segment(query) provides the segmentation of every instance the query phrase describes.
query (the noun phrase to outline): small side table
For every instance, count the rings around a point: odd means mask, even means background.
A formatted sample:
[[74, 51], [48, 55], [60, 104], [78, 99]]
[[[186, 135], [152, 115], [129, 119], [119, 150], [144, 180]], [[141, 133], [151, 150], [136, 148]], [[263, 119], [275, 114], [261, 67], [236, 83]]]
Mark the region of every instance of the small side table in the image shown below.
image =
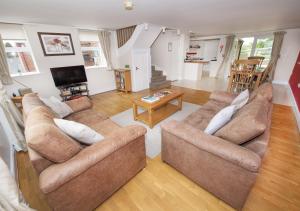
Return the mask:
[[20, 111], [21, 113], [23, 108], [22, 105], [22, 101], [23, 97], [21, 96], [15, 96], [17, 97], [12, 97], [11, 99], [16, 106]]

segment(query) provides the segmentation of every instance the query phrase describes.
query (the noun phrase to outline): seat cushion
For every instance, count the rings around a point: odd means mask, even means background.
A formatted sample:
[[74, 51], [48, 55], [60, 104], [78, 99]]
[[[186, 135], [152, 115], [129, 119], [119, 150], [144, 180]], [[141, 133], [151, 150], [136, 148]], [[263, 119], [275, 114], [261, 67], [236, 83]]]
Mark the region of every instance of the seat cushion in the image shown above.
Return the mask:
[[65, 134], [55, 125], [53, 120], [54, 114], [47, 107], [41, 106], [31, 110], [27, 117], [26, 125], [25, 130], [25, 136], [29, 147], [44, 157], [53, 162], [59, 163], [64, 162], [72, 157], [80, 151], [81, 147], [79, 143], [71, 138]]
[[85, 124], [91, 127], [91, 125], [95, 124], [100, 121], [104, 121], [104, 120], [108, 119], [108, 116], [102, 113], [95, 111], [91, 109], [87, 109], [79, 112], [74, 113], [66, 117], [65, 119], [77, 122], [84, 124]]
[[183, 122], [192, 126], [195, 128], [202, 130], [204, 130], [207, 126], [212, 118], [222, 109], [228, 105], [228, 103], [214, 100], [209, 100], [209, 101], [196, 111], [192, 113], [187, 117], [185, 118]]
[[75, 121], [84, 124], [88, 126], [105, 137], [114, 131], [122, 127], [115, 123], [111, 120], [105, 115], [101, 113], [95, 111], [91, 109], [89, 109], [76, 113], [72, 114], [64, 119]]
[[236, 144], [242, 144], [258, 136], [264, 132], [267, 126], [268, 113], [269, 107], [269, 103], [267, 99], [263, 98], [255, 98], [254, 100], [246, 105], [235, 114], [230, 122], [223, 127], [214, 134], [219, 137], [229, 141]]

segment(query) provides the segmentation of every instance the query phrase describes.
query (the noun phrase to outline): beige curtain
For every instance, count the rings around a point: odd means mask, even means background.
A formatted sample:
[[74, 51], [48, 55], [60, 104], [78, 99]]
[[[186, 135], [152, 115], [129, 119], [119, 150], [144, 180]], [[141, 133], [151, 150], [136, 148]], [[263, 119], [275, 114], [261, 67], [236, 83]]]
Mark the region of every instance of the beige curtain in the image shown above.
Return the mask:
[[13, 82], [9, 72], [8, 65], [7, 61], [6, 56], [4, 45], [1, 35], [0, 33], [0, 79], [2, 83], [2, 84], [7, 85], [12, 84]]
[[242, 39], [238, 39], [236, 50], [236, 52], [235, 59], [238, 60], [239, 60], [240, 55], [242, 46], [244, 42]]
[[14, 146], [15, 150], [20, 151], [26, 151], [27, 149], [24, 135], [23, 134], [24, 123], [23, 122], [21, 113], [15, 105], [7, 94], [6, 91], [0, 81], [0, 118], [1, 116], [0, 122], [4, 129], [9, 139], [10, 143]]
[[274, 77], [274, 74], [276, 67], [277, 62], [280, 56], [280, 53], [284, 37], [284, 36], [286, 32], [282, 31], [278, 31], [280, 32], [274, 32], [274, 39], [272, 49], [270, 61], [271, 66], [272, 64], [272, 69], [270, 71], [268, 79], [270, 81], [272, 81]]
[[110, 32], [106, 31], [99, 31], [98, 34], [99, 39], [104, 55], [106, 59], [109, 70], [112, 70], [113, 68], [111, 57], [111, 47], [110, 36]]
[[228, 63], [230, 59], [235, 37], [235, 35], [230, 35], [226, 37], [226, 43], [224, 53], [224, 57], [222, 63], [221, 62], [219, 69], [218, 67], [217, 77], [221, 78], [222, 76], [223, 78], [225, 70], [228, 66]]
[[15, 179], [11, 175], [7, 166], [0, 156], [0, 210], [11, 211], [34, 211], [34, 209], [32, 209], [28, 206], [23, 197], [21, 192], [20, 192]]

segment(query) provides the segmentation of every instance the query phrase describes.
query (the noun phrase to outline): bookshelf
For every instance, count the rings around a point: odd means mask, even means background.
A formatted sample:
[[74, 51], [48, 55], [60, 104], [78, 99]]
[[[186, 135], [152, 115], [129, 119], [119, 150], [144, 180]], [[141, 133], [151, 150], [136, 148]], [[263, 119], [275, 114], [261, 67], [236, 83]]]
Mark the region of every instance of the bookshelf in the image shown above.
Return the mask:
[[131, 88], [131, 71], [128, 69], [116, 69], [115, 71], [114, 69], [115, 77], [116, 87], [118, 91], [122, 91], [127, 93], [128, 92], [132, 91]]

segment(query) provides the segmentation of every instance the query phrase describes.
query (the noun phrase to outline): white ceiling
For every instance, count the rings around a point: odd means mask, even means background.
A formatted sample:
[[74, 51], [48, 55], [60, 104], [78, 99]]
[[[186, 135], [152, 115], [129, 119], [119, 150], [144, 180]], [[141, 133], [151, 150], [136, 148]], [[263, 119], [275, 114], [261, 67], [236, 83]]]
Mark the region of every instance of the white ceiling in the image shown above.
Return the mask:
[[33, 23], [68, 25], [77, 26], [87, 28], [114, 28], [123, 27], [146, 22], [183, 30], [197, 32], [203, 35], [207, 35], [239, 33], [262, 31], [268, 31], [280, 29], [300, 27], [300, 0], [133, 0], [134, 4], [134, 10], [130, 11], [125, 11], [123, 5], [123, 0], [0, 0], [0, 21], [10, 22]]

